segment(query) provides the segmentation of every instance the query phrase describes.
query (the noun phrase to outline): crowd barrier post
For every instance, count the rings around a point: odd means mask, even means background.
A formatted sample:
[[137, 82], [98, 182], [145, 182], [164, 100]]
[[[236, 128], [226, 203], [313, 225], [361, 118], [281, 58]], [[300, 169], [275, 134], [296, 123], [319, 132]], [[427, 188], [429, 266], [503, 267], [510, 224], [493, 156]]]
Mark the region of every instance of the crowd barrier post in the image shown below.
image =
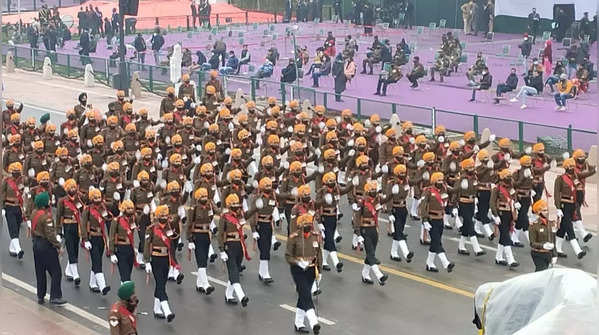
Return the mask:
[[251, 78], [250, 84], [251, 88], [251, 98], [254, 102], [256, 99], [256, 80], [255, 78]]
[[360, 120], [362, 119], [361, 106], [362, 99], [361, 98], [357, 98], [357, 104], [356, 108], [357, 112], [358, 120]]
[[573, 148], [572, 139], [572, 126], [573, 125], [569, 124], [567, 130], [567, 141], [568, 151], [571, 152], [572, 152]]
[[433, 107], [431, 109], [431, 129], [433, 132], [434, 134], [434, 130], [436, 126], [436, 109], [437, 108]]
[[151, 66], [149, 66], [149, 88], [150, 92], [154, 92], [153, 86], [153, 67]]
[[392, 107], [391, 105], [392, 110], [392, 114], [397, 114], [397, 105], [396, 103], [392, 103]]
[[518, 121], [518, 147], [520, 152], [523, 152], [524, 150], [524, 122], [522, 121]]
[[476, 135], [480, 134], [479, 133], [479, 116], [476, 114], [474, 114], [473, 117], [473, 130]]
[[285, 83], [281, 82], [280, 85], [281, 99], [282, 105], [286, 105], [286, 94]]
[[325, 108], [325, 110], [328, 109], [328, 95], [325, 91], [323, 94], [323, 104]]

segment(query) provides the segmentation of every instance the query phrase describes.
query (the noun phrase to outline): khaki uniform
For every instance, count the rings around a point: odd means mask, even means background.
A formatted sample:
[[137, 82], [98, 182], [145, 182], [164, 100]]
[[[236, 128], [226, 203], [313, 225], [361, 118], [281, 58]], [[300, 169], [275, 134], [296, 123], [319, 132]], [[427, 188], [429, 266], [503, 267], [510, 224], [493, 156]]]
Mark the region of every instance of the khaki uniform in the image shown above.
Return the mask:
[[124, 302], [119, 301], [112, 305], [108, 318], [108, 322], [110, 326], [110, 335], [137, 335], [137, 321], [135, 315], [128, 310]]

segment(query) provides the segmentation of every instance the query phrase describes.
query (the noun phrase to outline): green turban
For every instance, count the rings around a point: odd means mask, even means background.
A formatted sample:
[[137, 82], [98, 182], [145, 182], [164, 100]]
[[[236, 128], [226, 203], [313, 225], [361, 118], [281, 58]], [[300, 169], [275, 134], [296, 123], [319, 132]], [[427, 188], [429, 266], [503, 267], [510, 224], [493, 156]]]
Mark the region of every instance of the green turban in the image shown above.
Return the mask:
[[34, 201], [36, 208], [40, 208], [39, 209], [47, 207], [49, 203], [49, 194], [46, 192], [44, 192], [39, 194], [35, 197]]
[[118, 290], [118, 297], [122, 300], [129, 300], [134, 293], [135, 289], [135, 283], [132, 281], [127, 281], [122, 283]]
[[50, 120], [50, 115], [51, 114], [47, 113], [43, 115], [42, 115], [40, 119], [40, 123], [43, 124], [44, 124]]

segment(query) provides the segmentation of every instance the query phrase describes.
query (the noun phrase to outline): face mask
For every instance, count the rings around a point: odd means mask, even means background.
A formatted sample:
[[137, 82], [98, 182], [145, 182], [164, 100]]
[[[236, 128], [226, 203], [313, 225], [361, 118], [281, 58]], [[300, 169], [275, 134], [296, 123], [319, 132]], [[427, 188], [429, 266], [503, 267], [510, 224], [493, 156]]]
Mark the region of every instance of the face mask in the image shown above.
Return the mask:
[[128, 216], [130, 216], [134, 215], [134, 211], [132, 210], [128, 210], [124, 213]]
[[569, 174], [574, 174], [574, 169], [570, 168], [568, 169], [566, 169], [566, 173]]
[[235, 182], [234, 183], [238, 185], [242, 184], [242, 180], [241, 179], [237, 179], [233, 181]]
[[304, 233], [308, 233], [311, 232], [311, 227], [308, 225], [304, 225], [303, 227], [303, 231]]
[[75, 189], [70, 189], [68, 192], [68, 193], [70, 196], [74, 196], [77, 192], [77, 190]]
[[374, 198], [376, 195], [376, 191], [372, 191], [374, 192], [369, 192], [369, 196]]
[[14, 177], [15, 179], [20, 177], [21, 175], [21, 173], [17, 172], [13, 172], [12, 175], [13, 179]]
[[111, 171], [110, 174], [110, 176], [114, 177], [118, 176], [119, 172], [120, 171]]
[[92, 201], [94, 202], [93, 203], [96, 205], [100, 205], [102, 201], [101, 199], [96, 199]]
[[49, 182], [47, 181], [43, 181], [39, 184], [42, 186], [46, 188], [49, 186]]
[[309, 197], [306, 197], [302, 198], [302, 201], [306, 203], [310, 202], [311, 200], [311, 198]]
[[208, 201], [208, 199], [204, 198], [202, 198], [199, 200], [201, 204], [206, 204]]
[[158, 219], [159, 223], [163, 225], [167, 223], [168, 222], [168, 218], [166, 217], [162, 217]]
[[435, 186], [437, 189], [441, 189], [443, 187], [443, 183], [441, 182], [437, 183], [436, 182]]
[[363, 165], [359, 168], [361, 168], [362, 171], [363, 169], [363, 171], [368, 169], [368, 165]]
[[174, 197], [178, 197], [179, 195], [179, 191], [173, 191], [169, 193], [171, 194], [170, 195]]
[[134, 312], [136, 308], [139, 303], [139, 300], [136, 298], [138, 297], [132, 296], [127, 302], [127, 307], [126, 307], [130, 312]]
[[38, 154], [42, 154], [44, 152], [43, 149], [36, 149], [36, 153]]

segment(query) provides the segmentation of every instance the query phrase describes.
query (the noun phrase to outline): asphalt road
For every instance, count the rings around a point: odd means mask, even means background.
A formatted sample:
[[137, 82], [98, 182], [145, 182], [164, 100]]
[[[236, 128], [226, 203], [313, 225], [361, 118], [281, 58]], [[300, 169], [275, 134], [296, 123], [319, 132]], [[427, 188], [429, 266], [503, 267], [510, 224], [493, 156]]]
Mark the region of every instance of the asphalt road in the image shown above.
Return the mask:
[[[494, 264], [496, 241], [479, 240], [488, 254], [480, 257], [457, 255], [457, 234], [455, 230], [444, 232], [444, 245], [449, 259], [457, 264], [453, 272], [428, 273], [424, 267], [428, 248], [418, 244], [419, 223], [409, 221], [406, 230], [409, 235], [407, 243], [416, 254], [410, 265], [404, 261], [397, 263], [388, 259], [391, 242], [382, 224], [377, 256], [383, 263], [382, 270], [390, 275], [386, 286], [370, 286], [360, 283], [363, 254], [351, 250], [351, 207], [343, 200], [341, 210], [345, 214], [340, 229], [343, 239], [338, 246], [341, 260], [346, 264], [342, 273], [324, 272], [321, 287], [323, 292], [315, 301], [325, 334], [365, 334], [398, 332], [413, 333], [476, 334], [471, 322], [473, 315], [473, 294], [478, 285], [491, 281], [500, 281], [534, 270], [529, 248], [515, 249], [515, 256], [522, 266], [512, 270]], [[247, 308], [225, 305], [222, 281], [226, 282], [226, 273], [220, 259], [208, 266], [208, 274], [217, 290], [210, 296], [199, 295], [195, 290], [195, 262], [188, 262], [186, 248], [179, 256], [186, 278], [180, 286], [170, 281], [166, 288], [176, 319], [170, 324], [152, 317], [154, 279], [145, 284], [146, 274], [141, 270], [133, 270], [133, 277], [137, 284], [137, 294], [140, 299], [139, 334], [198, 334], [207, 332], [218, 334], [293, 334], [293, 309], [297, 298], [285, 258], [284, 245], [272, 256], [271, 273], [275, 281], [271, 286], [264, 286], [257, 278], [258, 256], [253, 252], [253, 261], [246, 262], [247, 270], [243, 272], [242, 285], [251, 302]], [[107, 309], [116, 298], [116, 290], [119, 284], [118, 271], [112, 274], [109, 261], [105, 258], [104, 271], [113, 290], [105, 297], [91, 293], [87, 288], [90, 265], [81, 251], [79, 269], [82, 279], [81, 287], [77, 289], [71, 283], [63, 282], [63, 293], [69, 304], [100, 318], [106, 319]], [[17, 280], [4, 281], [5, 285], [20, 291], [29, 298], [35, 299], [35, 294], [22, 288], [28, 285], [35, 287], [35, 280], [31, 244], [22, 230], [22, 245], [26, 255], [21, 262], [9, 256], [5, 249], [9, 241], [6, 227], [0, 229], [2, 270]], [[569, 258], [559, 260], [559, 265], [572, 267], [596, 274], [598, 259], [596, 253], [599, 237], [590, 240], [588, 255], [581, 261], [575, 259], [568, 244], [564, 246]], [[87, 313], [78, 313], [72, 308], [54, 308], [60, 312], [104, 333], [106, 329], [97, 325]], [[23, 119], [31, 115], [38, 117], [47, 110], [25, 106]], [[51, 117], [58, 125], [64, 116], [52, 113]], [[63, 270], [66, 263], [66, 254], [61, 259]]]

